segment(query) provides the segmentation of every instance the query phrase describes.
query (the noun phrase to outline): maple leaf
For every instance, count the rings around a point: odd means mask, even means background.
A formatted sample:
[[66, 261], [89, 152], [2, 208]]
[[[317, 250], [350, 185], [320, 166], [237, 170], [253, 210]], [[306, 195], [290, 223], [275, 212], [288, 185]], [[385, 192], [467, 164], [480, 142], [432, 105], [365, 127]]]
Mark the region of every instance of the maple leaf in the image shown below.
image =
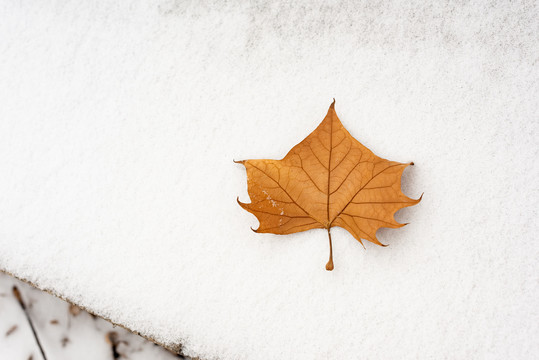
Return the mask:
[[376, 237], [377, 230], [382, 227], [397, 228], [407, 225], [395, 222], [394, 213], [399, 209], [417, 204], [423, 196], [416, 200], [407, 197], [401, 190], [401, 176], [405, 168], [413, 163], [402, 163], [390, 161], [379, 157], [351, 136], [341, 123], [335, 111], [335, 99], [330, 106], [327, 115], [317, 128], [301, 142], [292, 148], [282, 160], [263, 159], [236, 161], [246, 166], [249, 195], [252, 203], [238, 202], [243, 208], [256, 216], [260, 223], [257, 233], [289, 234], [317, 228], [327, 229], [329, 239], [330, 253], [326, 269], [333, 270], [332, 242], [330, 229], [336, 225], [347, 230], [363, 245], [362, 238], [383, 247]]

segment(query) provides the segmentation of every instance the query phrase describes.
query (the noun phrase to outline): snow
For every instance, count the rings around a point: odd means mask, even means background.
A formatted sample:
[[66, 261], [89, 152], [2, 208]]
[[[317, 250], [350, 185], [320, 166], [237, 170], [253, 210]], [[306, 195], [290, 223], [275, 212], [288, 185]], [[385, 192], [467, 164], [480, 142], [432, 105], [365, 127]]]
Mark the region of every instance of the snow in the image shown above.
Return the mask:
[[[538, 356], [539, 246], [537, 242], [539, 197], [538, 128], [538, 6], [535, 1], [455, 4], [448, 2], [306, 2], [132, 1], [114, 2], [72, 1], [44, 2], [25, 0], [0, 3], [0, 174], [0, 267], [172, 348], [181, 344], [183, 353], [207, 359], [297, 359], [532, 358]], [[231, 160], [280, 157], [313, 130], [323, 118], [334, 96], [339, 118], [352, 135], [378, 155], [394, 161], [415, 161], [403, 176], [403, 191], [413, 199], [425, 192], [421, 204], [398, 212], [397, 219], [411, 224], [401, 229], [382, 229], [377, 236], [388, 248], [366, 243], [366, 250], [342, 228], [332, 231], [335, 271], [324, 270], [329, 251], [326, 231], [316, 230], [285, 236], [255, 234], [256, 219], [237, 205], [236, 197], [248, 202], [245, 169]]]

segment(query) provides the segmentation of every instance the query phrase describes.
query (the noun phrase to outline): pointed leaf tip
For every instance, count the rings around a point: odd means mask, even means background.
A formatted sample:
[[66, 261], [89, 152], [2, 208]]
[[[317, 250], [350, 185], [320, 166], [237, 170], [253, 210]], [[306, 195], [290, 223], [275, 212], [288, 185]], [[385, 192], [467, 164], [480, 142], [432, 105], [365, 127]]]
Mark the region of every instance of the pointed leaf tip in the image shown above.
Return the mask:
[[246, 205], [248, 204], [241, 202], [239, 199], [239, 195], [237, 198], [237, 202], [241, 207], [246, 209]]
[[333, 98], [333, 101], [330, 106], [330, 109], [334, 109], [335, 103], [335, 98]]

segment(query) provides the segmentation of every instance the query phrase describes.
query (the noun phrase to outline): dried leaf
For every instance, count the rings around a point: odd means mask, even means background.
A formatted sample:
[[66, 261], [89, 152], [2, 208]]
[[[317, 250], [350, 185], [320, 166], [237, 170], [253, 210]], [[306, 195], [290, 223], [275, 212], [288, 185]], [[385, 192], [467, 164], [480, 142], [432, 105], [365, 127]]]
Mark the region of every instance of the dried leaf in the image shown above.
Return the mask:
[[63, 337], [61, 340], [62, 347], [65, 347], [70, 341], [71, 340], [67, 337]]
[[332, 246], [330, 229], [335, 226], [346, 228], [363, 246], [362, 239], [384, 246], [376, 237], [377, 230], [382, 227], [397, 228], [406, 225], [395, 222], [394, 213], [399, 209], [417, 204], [421, 199], [414, 200], [404, 195], [401, 190], [401, 176], [405, 168], [414, 163], [399, 163], [380, 158], [352, 137], [343, 126], [335, 112], [334, 101], [329, 108], [327, 115], [318, 127], [304, 140], [292, 148], [282, 160], [263, 159], [238, 161], [246, 167], [249, 195], [252, 203], [238, 202], [243, 208], [256, 216], [260, 223], [259, 228], [253, 231], [260, 233], [289, 234], [317, 228], [327, 229], [330, 246], [330, 257], [325, 269], [333, 271]]
[[80, 314], [81, 310], [78, 306], [71, 304], [69, 306], [69, 312], [72, 316], [76, 316]]
[[125, 355], [118, 350], [119, 345], [123, 344], [128, 346], [128, 342], [119, 339], [119, 337], [118, 333], [114, 331], [110, 331], [105, 335], [105, 339], [108, 344], [111, 345], [112, 354], [114, 359], [118, 359], [122, 357], [126, 357]]
[[5, 335], [7, 337], [11, 335], [12, 333], [16, 331], [18, 327], [17, 325], [13, 325], [13, 326], [9, 328]]
[[105, 334], [105, 341], [110, 345], [117, 345], [119, 342], [119, 336], [117, 332], [113, 331], [110, 331]]

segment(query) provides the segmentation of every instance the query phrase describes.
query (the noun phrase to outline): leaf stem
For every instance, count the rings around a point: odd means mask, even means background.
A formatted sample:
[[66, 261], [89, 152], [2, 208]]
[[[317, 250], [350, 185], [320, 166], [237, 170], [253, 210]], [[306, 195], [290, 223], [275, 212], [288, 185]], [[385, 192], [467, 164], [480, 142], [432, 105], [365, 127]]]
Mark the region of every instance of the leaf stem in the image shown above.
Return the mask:
[[326, 270], [328, 271], [332, 271], [334, 268], [333, 258], [332, 251], [332, 240], [329, 226], [327, 229], [328, 233], [330, 250], [329, 260], [326, 265]]

